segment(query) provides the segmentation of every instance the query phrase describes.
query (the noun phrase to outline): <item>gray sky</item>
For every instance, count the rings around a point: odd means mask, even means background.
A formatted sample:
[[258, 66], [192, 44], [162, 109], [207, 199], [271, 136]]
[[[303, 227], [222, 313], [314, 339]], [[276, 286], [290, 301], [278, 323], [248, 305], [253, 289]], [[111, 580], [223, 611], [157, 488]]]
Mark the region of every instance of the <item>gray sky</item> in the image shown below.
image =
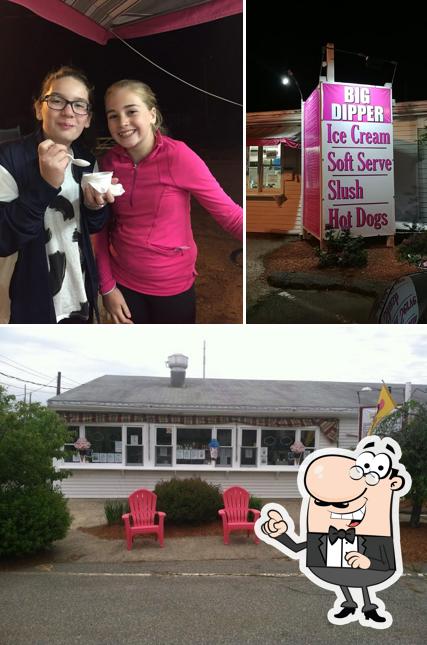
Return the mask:
[[9, 377], [14, 376], [27, 380], [27, 391], [33, 391], [32, 400], [44, 402], [56, 393], [53, 387], [40, 389], [28, 381], [55, 386], [57, 372], [62, 371], [62, 386], [69, 388], [106, 374], [123, 374], [153, 376], [169, 376], [169, 371], [164, 362], [171, 353], [183, 353], [189, 357], [188, 377], [202, 377], [203, 340], [206, 340], [206, 377], [211, 378], [234, 378], [300, 380], [373, 381], [427, 383], [427, 332], [424, 325], [407, 325], [265, 325], [261, 326], [221, 325], [176, 326], [108, 325], [66, 326], [23, 325], [19, 326], [0, 326], [0, 383], [14, 385], [8, 391], [21, 398], [24, 393], [24, 383]]

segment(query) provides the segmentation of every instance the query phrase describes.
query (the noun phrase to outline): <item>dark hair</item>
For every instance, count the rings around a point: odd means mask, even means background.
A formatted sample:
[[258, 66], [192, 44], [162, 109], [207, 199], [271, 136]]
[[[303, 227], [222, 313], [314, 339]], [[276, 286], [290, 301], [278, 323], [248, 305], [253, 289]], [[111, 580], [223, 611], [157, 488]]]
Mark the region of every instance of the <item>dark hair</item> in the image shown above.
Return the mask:
[[90, 106], [89, 113], [92, 117], [91, 126], [83, 131], [78, 140], [88, 149], [93, 151], [96, 146], [96, 140], [93, 124], [94, 87], [90, 82], [84, 72], [78, 68], [70, 66], [62, 66], [57, 69], [50, 72], [43, 79], [38, 97], [34, 100], [33, 105], [35, 110], [37, 105], [41, 106], [41, 101], [47, 93], [49, 88], [53, 82], [59, 79], [70, 77], [80, 81], [86, 88], [88, 92], [88, 99]]
[[159, 130], [162, 133], [166, 132], [163, 126], [163, 118], [158, 106], [156, 96], [152, 89], [146, 84], [138, 80], [130, 79], [124, 79], [114, 83], [107, 88], [104, 99], [107, 99], [108, 94], [117, 89], [128, 88], [140, 97], [150, 111], [153, 108], [155, 108], [156, 114], [156, 120], [152, 127], [155, 132]]
[[36, 103], [40, 103], [41, 99], [45, 96], [51, 84], [56, 80], [67, 77], [71, 77], [81, 82], [87, 88], [88, 92], [89, 102], [92, 108], [94, 100], [94, 86], [89, 81], [87, 77], [83, 71], [77, 68], [69, 66], [61, 66], [59, 69], [49, 72], [42, 81], [40, 92], [38, 97], [34, 102], [34, 108]]

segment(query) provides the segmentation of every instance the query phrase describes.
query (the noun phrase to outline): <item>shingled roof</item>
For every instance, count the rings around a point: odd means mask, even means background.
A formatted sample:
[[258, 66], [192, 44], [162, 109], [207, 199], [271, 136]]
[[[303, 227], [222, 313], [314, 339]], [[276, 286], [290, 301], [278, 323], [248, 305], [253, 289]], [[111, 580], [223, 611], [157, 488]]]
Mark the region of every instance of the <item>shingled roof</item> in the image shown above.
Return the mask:
[[[171, 411], [194, 412], [206, 411], [215, 412], [230, 412], [273, 413], [291, 412], [295, 414], [310, 412], [356, 414], [359, 406], [376, 406], [381, 383], [369, 383], [314, 381], [211, 379], [187, 378], [183, 387], [171, 387], [169, 378], [161, 377], [106, 375], [50, 399], [48, 403], [50, 407], [60, 410], [117, 410], [163, 412]], [[427, 385], [412, 384], [413, 398], [422, 402], [427, 403]], [[389, 384], [396, 403], [401, 404], [404, 400], [404, 384]], [[369, 385], [373, 391], [360, 391]]]

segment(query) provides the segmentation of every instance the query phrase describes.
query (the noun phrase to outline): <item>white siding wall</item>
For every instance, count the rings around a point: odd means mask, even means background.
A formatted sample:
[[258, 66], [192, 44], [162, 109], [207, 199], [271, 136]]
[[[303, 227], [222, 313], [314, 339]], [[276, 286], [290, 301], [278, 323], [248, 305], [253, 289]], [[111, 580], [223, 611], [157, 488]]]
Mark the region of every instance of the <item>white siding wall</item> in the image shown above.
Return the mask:
[[352, 418], [340, 419], [339, 424], [339, 432], [338, 447], [346, 449], [354, 449], [358, 443], [359, 429], [359, 422], [357, 417]]
[[[61, 482], [61, 488], [66, 498], [108, 499], [106, 498], [126, 498], [133, 491], [139, 488], [146, 488], [153, 490], [157, 482], [161, 480], [168, 480], [175, 475], [175, 472], [158, 470], [141, 472], [133, 471], [117, 471], [87, 472], [74, 471], [73, 476]], [[201, 477], [214, 484], [220, 485], [223, 490], [234, 485], [245, 487], [253, 495], [263, 498], [299, 498], [296, 480], [297, 476], [296, 472], [255, 472], [203, 473], [191, 471], [176, 473], [177, 478]]]
[[319, 443], [318, 447], [319, 449], [336, 447], [336, 442], [333, 442], [328, 439], [322, 432], [319, 432]]

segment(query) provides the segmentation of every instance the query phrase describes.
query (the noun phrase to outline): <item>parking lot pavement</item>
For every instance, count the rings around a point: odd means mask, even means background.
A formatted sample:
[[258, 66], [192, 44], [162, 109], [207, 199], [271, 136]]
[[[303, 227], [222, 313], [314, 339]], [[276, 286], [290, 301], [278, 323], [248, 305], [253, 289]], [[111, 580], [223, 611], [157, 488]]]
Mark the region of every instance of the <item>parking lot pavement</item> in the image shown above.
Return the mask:
[[[137, 540], [132, 551], [127, 551], [124, 540], [103, 540], [82, 532], [78, 527], [104, 524], [103, 501], [72, 500], [69, 505], [74, 518], [68, 537], [54, 544], [50, 552], [36, 557], [2, 565], [0, 589], [0, 645], [18, 645], [32, 643], [47, 645], [73, 645], [77, 643], [111, 645], [147, 642], [165, 645], [200, 644], [249, 644], [287, 642], [294, 644], [339, 643], [343, 645], [366, 644], [417, 645], [425, 642], [426, 618], [427, 565], [406, 571], [396, 585], [378, 594], [394, 617], [391, 629], [380, 632], [354, 623], [344, 626], [331, 625], [326, 618], [335, 598], [334, 594], [313, 584], [300, 573], [298, 563], [288, 559], [275, 549], [262, 543], [257, 545], [244, 535], [233, 535], [229, 546], [223, 545], [222, 536], [175, 538], [166, 539], [164, 549], [149, 537]], [[284, 504], [298, 525], [299, 500], [274, 500]]]
[[286, 642], [296, 644], [339, 643], [345, 645], [360, 643], [368, 645], [417, 645], [425, 642], [426, 620], [426, 577], [417, 575], [405, 576], [391, 588], [379, 594], [393, 616], [394, 623], [388, 630], [378, 631], [353, 623], [341, 626], [331, 625], [326, 618], [335, 594], [315, 586], [299, 573], [294, 563], [286, 563], [283, 558], [268, 564], [277, 570], [266, 576], [264, 560], [211, 561], [201, 563], [196, 561], [178, 562], [97, 564], [80, 562], [46, 565], [40, 569], [3, 572], [0, 590], [0, 641], [2, 645], [25, 645], [32, 643], [47, 645], [73, 645], [80, 642], [94, 645], [156, 643], [164, 645], [201, 644], [249, 644]]

